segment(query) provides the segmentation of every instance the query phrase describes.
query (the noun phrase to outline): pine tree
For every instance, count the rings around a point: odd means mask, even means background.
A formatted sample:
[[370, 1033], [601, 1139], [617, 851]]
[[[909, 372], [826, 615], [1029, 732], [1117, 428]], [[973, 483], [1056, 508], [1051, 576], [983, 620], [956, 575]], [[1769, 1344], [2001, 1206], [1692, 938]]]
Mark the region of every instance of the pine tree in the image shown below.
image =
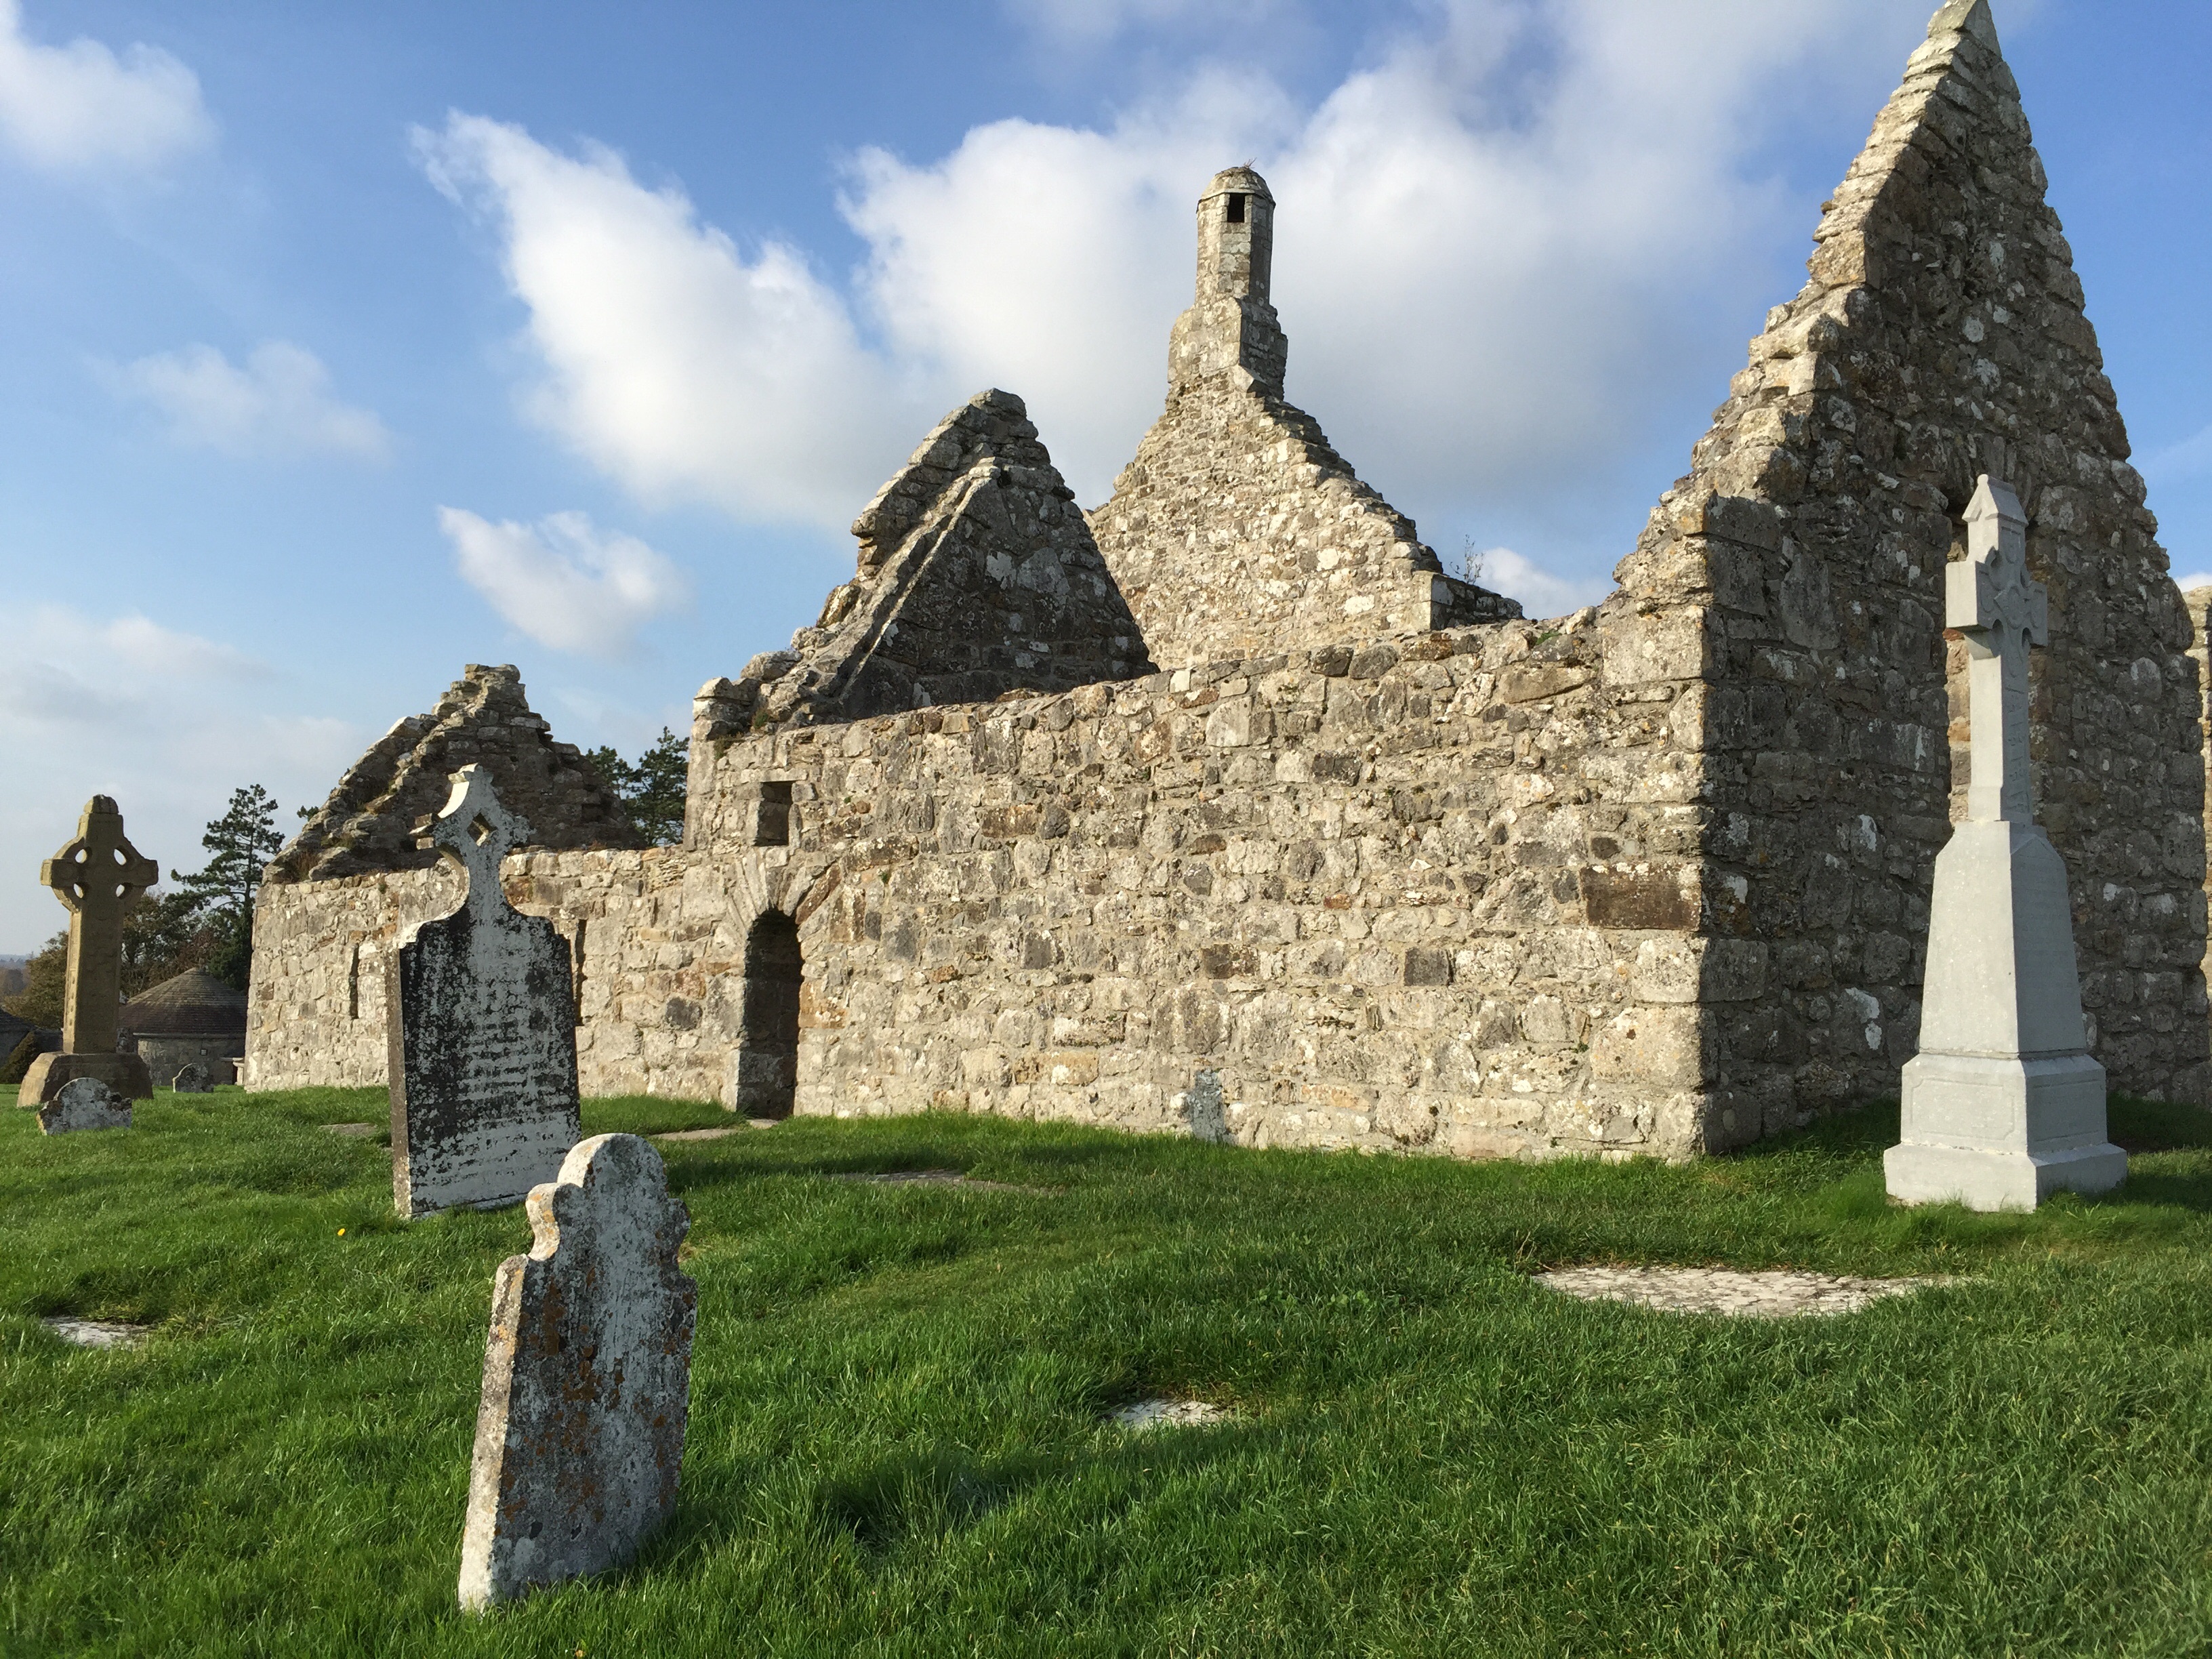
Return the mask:
[[614, 748], [604, 745], [584, 757], [625, 808], [635, 826], [653, 845], [671, 845], [682, 838], [688, 774], [689, 743], [664, 727], [659, 738], [633, 763], [623, 760]]
[[265, 866], [284, 843], [276, 823], [278, 805], [263, 787], [253, 785], [234, 789], [227, 813], [207, 825], [202, 845], [212, 856], [199, 872], [178, 877], [177, 895], [190, 901], [216, 933], [220, 941], [207, 964], [208, 971], [242, 991], [247, 988], [250, 976], [253, 901]]

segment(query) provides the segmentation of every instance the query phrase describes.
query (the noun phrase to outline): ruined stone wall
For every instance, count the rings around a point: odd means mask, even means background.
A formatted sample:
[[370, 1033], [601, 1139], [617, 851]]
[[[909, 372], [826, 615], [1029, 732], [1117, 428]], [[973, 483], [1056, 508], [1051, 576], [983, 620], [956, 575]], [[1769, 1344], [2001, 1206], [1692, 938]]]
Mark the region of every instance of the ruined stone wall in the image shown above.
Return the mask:
[[1946, 6], [1823, 220], [1807, 288], [1773, 313], [1694, 459], [1618, 574], [1628, 601], [1698, 624], [1681, 648], [1705, 657], [1705, 928], [1713, 937], [1769, 942], [1769, 995], [1740, 1013], [1706, 1012], [1707, 1074], [1718, 1099], [1774, 1124], [1856, 1097], [1892, 1094], [1917, 1042], [1929, 872], [1952, 819], [1953, 771], [1942, 618], [1943, 564], [1963, 553], [1962, 512], [1982, 471], [2011, 479], [2028, 509], [2030, 568], [2051, 589], [2051, 646], [2035, 653], [2033, 753], [2039, 817], [2069, 864], [2091, 1044], [2118, 1088], [2189, 1100], [2204, 1097], [2204, 804], [2199, 698], [2186, 618], [2167, 571], [2062, 236], [1984, 0]]
[[1178, 386], [1105, 503], [1089, 515], [1097, 542], [1139, 620], [1155, 662], [1170, 668], [1468, 625], [1519, 616], [1518, 604], [1444, 574], [1434, 553], [1417, 539], [1414, 525], [1356, 477], [1311, 417], [1232, 369]]
[[553, 848], [635, 847], [642, 842], [620, 803], [574, 745], [556, 742], [545, 720], [531, 710], [516, 667], [470, 665], [430, 711], [399, 720], [349, 769], [328, 799], [269, 866], [265, 879], [273, 884], [335, 879], [388, 871], [428, 868], [438, 856], [415, 845], [415, 825], [445, 805], [451, 774], [472, 763], [486, 766], [502, 801], [531, 826], [535, 843]]

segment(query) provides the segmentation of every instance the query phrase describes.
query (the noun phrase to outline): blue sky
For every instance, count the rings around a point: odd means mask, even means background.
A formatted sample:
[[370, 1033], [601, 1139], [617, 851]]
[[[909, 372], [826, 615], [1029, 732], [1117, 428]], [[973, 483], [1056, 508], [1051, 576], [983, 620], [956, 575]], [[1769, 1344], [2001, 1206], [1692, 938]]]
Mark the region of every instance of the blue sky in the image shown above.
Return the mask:
[[[1168, 325], [1189, 294], [1191, 201], [1216, 167], [1253, 159], [1279, 194], [1276, 296], [1291, 342], [1290, 392], [1443, 554], [1488, 550], [1493, 579], [1543, 612], [1595, 599], [1721, 397], [1766, 307], [1796, 290], [1815, 217], [1923, 33], [1930, 0], [1436, 0], [1358, 7], [1284, 0], [939, 0], [937, 4], [300, 5], [0, 0], [0, 950], [29, 950], [64, 919], [33, 877], [95, 789], [119, 798], [137, 844], [170, 869], [198, 864], [198, 831], [241, 782], [314, 801], [384, 726], [429, 704], [466, 661], [514, 662], [559, 736], [634, 751], [665, 724], [682, 731], [697, 684], [784, 641], [852, 567], [844, 525], [941, 412], [986, 384], [1020, 392], [1084, 503], [1098, 501], [1160, 404]], [[1996, 11], [2177, 572], [2212, 571], [2212, 325], [2200, 301], [2212, 193], [2211, 7], [2010, 0]]]

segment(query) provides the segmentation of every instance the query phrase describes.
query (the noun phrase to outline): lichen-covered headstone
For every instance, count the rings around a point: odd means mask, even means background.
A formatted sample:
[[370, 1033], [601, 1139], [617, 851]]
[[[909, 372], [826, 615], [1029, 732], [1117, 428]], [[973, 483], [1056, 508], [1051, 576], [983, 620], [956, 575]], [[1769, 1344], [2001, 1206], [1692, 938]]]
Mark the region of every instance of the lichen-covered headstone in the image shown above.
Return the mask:
[[36, 1109], [42, 1133], [54, 1134], [77, 1131], [131, 1127], [133, 1121], [129, 1098], [118, 1094], [107, 1083], [96, 1078], [79, 1077], [64, 1084], [53, 1099]]
[[452, 796], [440, 813], [417, 825], [423, 840], [466, 872], [468, 890], [459, 909], [404, 931], [387, 981], [390, 1080], [395, 1203], [410, 1218], [447, 1208], [514, 1202], [556, 1174], [580, 1132], [569, 950], [550, 920], [519, 914], [507, 902], [499, 880], [501, 857], [531, 834], [528, 826], [499, 804], [485, 769], [471, 764], [453, 775]]
[[212, 1074], [207, 1067], [198, 1062], [189, 1062], [176, 1073], [173, 1085], [174, 1092], [197, 1094], [211, 1092], [214, 1087]]
[[459, 1599], [471, 1610], [522, 1595], [530, 1589], [619, 1565], [674, 1509], [688, 1414], [689, 1364], [696, 1311], [696, 1285], [677, 1265], [690, 1220], [683, 1204], [668, 1194], [665, 1167], [654, 1149], [637, 1136], [608, 1133], [580, 1142], [568, 1153], [557, 1180], [529, 1194], [532, 1250], [503, 1262], [496, 1279], [465, 1527]]

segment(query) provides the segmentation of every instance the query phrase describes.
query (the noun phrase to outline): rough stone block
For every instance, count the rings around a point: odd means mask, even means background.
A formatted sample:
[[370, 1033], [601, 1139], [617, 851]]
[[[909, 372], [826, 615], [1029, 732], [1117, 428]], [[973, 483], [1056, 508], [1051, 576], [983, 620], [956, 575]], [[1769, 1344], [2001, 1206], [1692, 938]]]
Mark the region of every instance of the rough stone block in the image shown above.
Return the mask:
[[580, 1142], [568, 1152], [556, 1182], [534, 1188], [527, 1200], [533, 1248], [503, 1262], [496, 1278], [464, 1534], [459, 1600], [473, 1611], [551, 1583], [620, 1565], [674, 1510], [688, 1418], [690, 1359], [696, 1315], [696, 1285], [677, 1265], [690, 1220], [684, 1205], [669, 1195], [662, 1159], [642, 1138], [610, 1133]]

